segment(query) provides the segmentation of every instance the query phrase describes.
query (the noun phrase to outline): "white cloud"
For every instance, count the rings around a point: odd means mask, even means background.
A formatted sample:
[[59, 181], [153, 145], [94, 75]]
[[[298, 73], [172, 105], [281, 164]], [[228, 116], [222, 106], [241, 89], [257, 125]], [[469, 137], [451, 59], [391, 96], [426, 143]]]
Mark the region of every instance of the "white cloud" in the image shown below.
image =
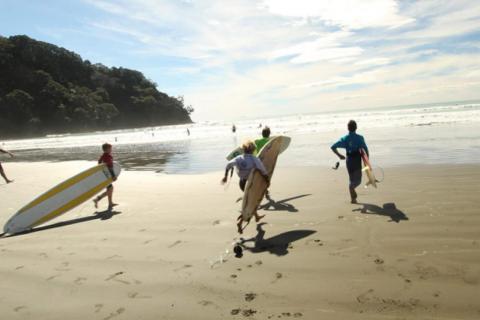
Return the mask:
[[414, 19], [402, 16], [398, 12], [398, 6], [395, 0], [337, 0], [333, 1], [327, 0], [298, 0], [294, 1], [288, 0], [265, 0], [266, 7], [274, 14], [290, 17], [296, 17], [303, 18], [308, 17], [317, 18], [331, 25], [335, 25], [350, 29], [358, 29], [372, 27], [398, 27], [413, 22]]
[[[89, 21], [89, 28], [136, 42], [135, 50], [129, 45], [129, 53], [133, 58], [170, 56], [189, 60], [190, 64], [165, 66], [143, 70], [149, 78], [162, 77], [175, 73], [199, 79], [197, 84], [183, 88], [186, 102], [195, 106], [195, 119], [233, 118], [248, 114], [258, 115], [291, 112], [291, 110], [310, 112], [328, 109], [438, 101], [443, 99], [460, 100], [480, 96], [478, 63], [480, 54], [463, 54], [444, 51], [441, 41], [453, 35], [462, 35], [480, 29], [480, 2], [459, 0], [450, 2], [431, 0], [415, 2], [399, 2], [392, 0], [338, 0], [334, 1], [314, 0], [266, 0], [260, 3], [254, 0], [232, 0], [227, 2], [220, 0], [183, 1], [149, 0], [84, 0], [106, 13], [104, 19]], [[470, 39], [463, 45], [478, 49], [480, 40]], [[443, 75], [439, 70], [448, 70]]]

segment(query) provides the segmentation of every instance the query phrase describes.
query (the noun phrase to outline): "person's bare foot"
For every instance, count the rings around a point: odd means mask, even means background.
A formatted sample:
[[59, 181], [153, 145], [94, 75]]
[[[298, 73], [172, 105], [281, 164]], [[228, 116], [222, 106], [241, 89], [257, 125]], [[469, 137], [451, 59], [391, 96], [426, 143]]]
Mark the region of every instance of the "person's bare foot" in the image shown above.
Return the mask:
[[243, 234], [243, 231], [242, 227], [241, 222], [237, 224], [237, 230], [239, 234]]
[[256, 215], [255, 218], [257, 223], [266, 216], [264, 215]]
[[6, 182], [7, 184], [12, 183], [15, 181], [13, 180], [6, 180]]
[[351, 204], [358, 204], [358, 201], [356, 199], [355, 197], [355, 199], [351, 199]]
[[119, 205], [115, 203], [114, 203], [110, 204], [109, 203], [108, 209], [110, 212], [113, 208], [114, 207]]

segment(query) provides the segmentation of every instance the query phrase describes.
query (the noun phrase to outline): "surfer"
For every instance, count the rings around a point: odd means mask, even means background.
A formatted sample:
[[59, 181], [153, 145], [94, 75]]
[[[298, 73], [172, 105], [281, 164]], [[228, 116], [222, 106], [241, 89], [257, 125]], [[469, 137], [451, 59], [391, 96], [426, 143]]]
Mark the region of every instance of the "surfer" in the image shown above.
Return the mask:
[[[229, 171], [235, 167], [237, 167], [237, 173], [240, 179], [239, 186], [242, 191], [244, 192], [247, 181], [249, 175], [251, 170], [258, 169], [262, 174], [269, 184], [269, 180], [268, 173], [265, 168], [263, 164], [253, 153], [256, 148], [254, 142], [250, 141], [246, 141], [242, 146], [244, 154], [240, 155], [229, 161], [226, 167], [225, 175], [221, 181], [222, 184], [226, 183], [227, 181]], [[242, 228], [243, 218], [241, 214], [237, 219], [238, 232], [242, 234]], [[255, 211], [255, 216], [256, 222], [260, 221], [265, 215], [259, 215]]]
[[233, 134], [234, 133], [236, 132], [236, 127], [234, 123], [232, 126], [232, 130], [231, 128]]
[[344, 160], [345, 156], [338, 152], [337, 148], [345, 148], [347, 156], [346, 159], [346, 164], [349, 175], [349, 188], [351, 199], [351, 203], [357, 203], [357, 194], [355, 190], [361, 183], [362, 175], [362, 161], [360, 149], [364, 149], [369, 157], [369, 152], [363, 136], [356, 134], [357, 126], [355, 120], [350, 120], [347, 125], [349, 133], [331, 146], [331, 150], [342, 160]]
[[258, 153], [263, 147], [270, 139], [271, 130], [270, 129], [268, 126], [265, 126], [262, 130], [262, 138], [258, 139], [255, 140], [256, 152], [254, 153]]
[[[102, 146], [103, 153], [101, 157], [99, 158], [98, 163], [99, 164], [105, 163], [111, 175], [113, 181], [116, 181], [116, 177], [113, 168], [113, 158], [111, 154], [113, 149], [112, 145], [108, 143], [104, 143]], [[98, 202], [105, 197], [108, 196], [108, 210], [110, 210], [118, 204], [114, 203], [112, 199], [113, 197], [113, 185], [111, 184], [107, 186], [107, 187], [105, 192], [95, 198], [93, 201], [95, 205], [95, 208], [98, 208]]]
[[[0, 164], [0, 175], [3, 177], [7, 184], [13, 182], [13, 180], [8, 179], [5, 173], [1, 163]], [[11, 157], [13, 158], [14, 156], [14, 154], [6, 150], [0, 148], [0, 152], [3, 153], [7, 154]]]
[[[254, 155], [258, 154], [263, 147], [270, 139], [271, 130], [270, 129], [268, 126], [265, 126], [262, 130], [262, 138], [255, 140], [255, 144], [256, 148]], [[269, 191], [267, 189], [265, 196], [268, 200], [271, 200]]]

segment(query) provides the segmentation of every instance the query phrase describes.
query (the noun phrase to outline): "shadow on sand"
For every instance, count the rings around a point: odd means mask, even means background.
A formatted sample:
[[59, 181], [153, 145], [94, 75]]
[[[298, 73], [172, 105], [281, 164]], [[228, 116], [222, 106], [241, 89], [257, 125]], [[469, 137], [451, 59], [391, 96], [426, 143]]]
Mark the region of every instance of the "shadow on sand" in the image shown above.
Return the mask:
[[371, 214], [385, 216], [390, 217], [390, 222], [394, 222], [398, 223], [403, 220], [404, 221], [410, 220], [409, 219], [406, 214], [400, 210], [396, 207], [395, 203], [386, 203], [381, 207], [373, 204], [363, 203], [358, 203], [364, 207], [355, 209], [351, 211], [358, 211], [364, 214]]
[[112, 217], [122, 213], [119, 211], [104, 210], [106, 211], [97, 212], [93, 215], [74, 219], [60, 222], [40, 227], [33, 228], [33, 229], [21, 232], [15, 234], [9, 235], [0, 234], [0, 236], [5, 238], [19, 236], [37, 232], [71, 225], [90, 221], [95, 220], [107, 220], [112, 218]]
[[[265, 231], [261, 228], [265, 223], [261, 223], [257, 225], [257, 235], [250, 239], [242, 239], [238, 245], [243, 249], [252, 253], [257, 253], [268, 252], [275, 255], [279, 256], [283, 256], [289, 253], [288, 249], [291, 243], [299, 240], [309, 236], [317, 232], [313, 230], [295, 230], [282, 233], [269, 238], [265, 239]], [[252, 247], [244, 245], [249, 242], [253, 242], [254, 246]]]
[[293, 200], [309, 196], [312, 194], [304, 194], [277, 201], [267, 197], [266, 198], [268, 202], [267, 203], [260, 206], [259, 209], [262, 209], [268, 211], [283, 211], [294, 212], [298, 212], [298, 209], [294, 207], [294, 206], [286, 202]]

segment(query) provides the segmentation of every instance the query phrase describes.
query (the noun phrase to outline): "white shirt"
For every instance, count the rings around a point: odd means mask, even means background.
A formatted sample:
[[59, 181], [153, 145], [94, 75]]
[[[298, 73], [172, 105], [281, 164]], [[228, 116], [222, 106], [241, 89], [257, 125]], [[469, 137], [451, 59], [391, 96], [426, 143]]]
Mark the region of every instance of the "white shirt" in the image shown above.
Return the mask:
[[226, 170], [228, 170], [234, 167], [237, 167], [237, 172], [238, 176], [242, 179], [247, 179], [252, 169], [257, 169], [261, 171], [263, 175], [268, 175], [268, 174], [262, 162], [257, 157], [250, 154], [244, 154], [236, 157], [230, 161], [227, 165]]

